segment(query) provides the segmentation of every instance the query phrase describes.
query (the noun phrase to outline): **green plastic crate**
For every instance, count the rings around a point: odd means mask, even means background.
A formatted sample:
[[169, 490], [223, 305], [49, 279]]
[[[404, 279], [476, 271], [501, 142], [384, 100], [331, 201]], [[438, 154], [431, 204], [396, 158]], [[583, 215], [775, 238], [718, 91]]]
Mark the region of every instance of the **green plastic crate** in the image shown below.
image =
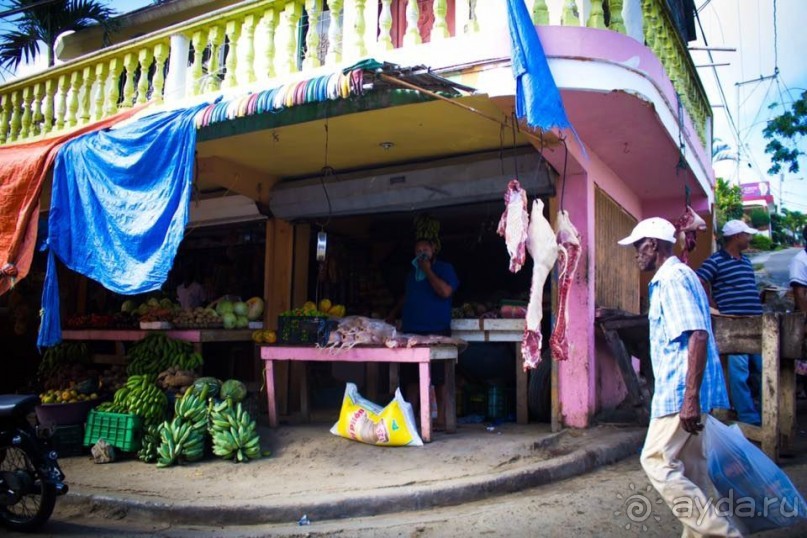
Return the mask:
[[134, 452], [140, 449], [142, 437], [142, 417], [132, 414], [121, 414], [91, 410], [88, 416], [84, 439], [84, 446], [92, 446], [102, 438], [111, 445], [125, 452]]

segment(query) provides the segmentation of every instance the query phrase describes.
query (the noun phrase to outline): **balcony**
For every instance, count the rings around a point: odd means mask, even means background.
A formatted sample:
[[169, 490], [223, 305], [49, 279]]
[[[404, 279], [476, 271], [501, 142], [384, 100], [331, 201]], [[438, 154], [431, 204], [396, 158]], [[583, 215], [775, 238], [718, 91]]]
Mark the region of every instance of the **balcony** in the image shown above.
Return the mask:
[[[507, 41], [505, 3], [479, 0], [376, 0], [261, 0], [237, 4], [75, 59], [47, 71], [0, 86], [0, 144], [28, 141], [74, 128], [107, 117], [124, 108], [149, 102], [170, 104], [227, 91], [246, 93], [340, 69], [363, 58], [408, 57], [427, 65], [442, 43], [461, 42], [470, 64], [488, 61], [483, 38]], [[662, 64], [702, 143], [706, 145], [710, 107], [684, 43], [675, 27], [664, 0], [526, 0], [536, 25], [573, 26], [602, 29], [623, 33], [647, 44]], [[422, 43], [431, 42], [428, 56]]]

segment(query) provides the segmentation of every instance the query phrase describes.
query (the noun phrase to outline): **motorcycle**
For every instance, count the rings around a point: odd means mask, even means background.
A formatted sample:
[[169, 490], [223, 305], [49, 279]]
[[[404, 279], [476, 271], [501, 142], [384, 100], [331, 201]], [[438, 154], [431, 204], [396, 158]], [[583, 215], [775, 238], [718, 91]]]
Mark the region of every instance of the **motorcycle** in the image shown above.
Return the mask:
[[65, 476], [58, 464], [56, 452], [49, 449], [47, 442], [39, 438], [27, 418], [39, 402], [37, 395], [0, 395], [0, 525], [12, 530], [22, 532], [33, 532], [48, 520], [54, 509], [56, 497], [67, 493], [68, 487], [64, 482]]

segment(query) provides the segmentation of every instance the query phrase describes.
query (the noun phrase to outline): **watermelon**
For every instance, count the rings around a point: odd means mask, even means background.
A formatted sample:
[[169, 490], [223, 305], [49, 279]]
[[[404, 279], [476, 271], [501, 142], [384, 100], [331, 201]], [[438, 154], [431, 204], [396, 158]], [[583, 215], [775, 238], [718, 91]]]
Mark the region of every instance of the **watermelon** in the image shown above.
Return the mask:
[[215, 397], [219, 394], [221, 387], [221, 381], [213, 377], [200, 377], [195, 381], [190, 390], [195, 394], [200, 394], [203, 388], [206, 386], [208, 387], [207, 396], [210, 397]]
[[247, 389], [243, 382], [235, 379], [229, 379], [222, 384], [219, 394], [220, 399], [224, 400], [226, 399], [230, 399], [235, 403], [242, 401], [247, 396]]

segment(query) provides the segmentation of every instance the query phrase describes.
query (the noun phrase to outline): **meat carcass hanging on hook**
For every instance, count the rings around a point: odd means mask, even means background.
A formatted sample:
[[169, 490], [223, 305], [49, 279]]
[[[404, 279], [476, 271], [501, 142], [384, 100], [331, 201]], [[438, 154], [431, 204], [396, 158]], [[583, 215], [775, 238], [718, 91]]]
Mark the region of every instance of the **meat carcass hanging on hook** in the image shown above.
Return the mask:
[[542, 342], [541, 323], [543, 312], [543, 294], [544, 284], [554, 265], [558, 254], [558, 246], [555, 235], [549, 222], [544, 218], [543, 213], [544, 204], [539, 198], [533, 201], [529, 223], [526, 245], [527, 250], [533, 259], [533, 272], [526, 321], [526, 327], [522, 342], [523, 367], [525, 370], [535, 368], [541, 360], [541, 346]]
[[556, 218], [556, 236], [558, 247], [558, 311], [554, 328], [550, 340], [550, 347], [552, 351], [552, 355], [555, 360], [566, 360], [569, 356], [569, 345], [567, 336], [568, 324], [568, 310], [569, 292], [581, 255], [580, 234], [571, 222], [568, 212], [560, 209]]
[[678, 242], [682, 248], [681, 259], [684, 263], [688, 263], [688, 254], [696, 247], [696, 237], [697, 231], [705, 231], [707, 228], [705, 221], [693, 210], [691, 206], [687, 206], [685, 211], [678, 219], [675, 223], [676, 235]]
[[505, 209], [500, 219], [497, 232], [501, 236], [505, 238], [505, 242], [510, 259], [510, 271], [516, 274], [522, 267], [526, 260], [526, 253], [525, 248], [527, 240], [529, 221], [527, 210], [527, 198], [525, 190], [521, 188], [519, 181], [514, 179], [509, 182], [504, 195]]

